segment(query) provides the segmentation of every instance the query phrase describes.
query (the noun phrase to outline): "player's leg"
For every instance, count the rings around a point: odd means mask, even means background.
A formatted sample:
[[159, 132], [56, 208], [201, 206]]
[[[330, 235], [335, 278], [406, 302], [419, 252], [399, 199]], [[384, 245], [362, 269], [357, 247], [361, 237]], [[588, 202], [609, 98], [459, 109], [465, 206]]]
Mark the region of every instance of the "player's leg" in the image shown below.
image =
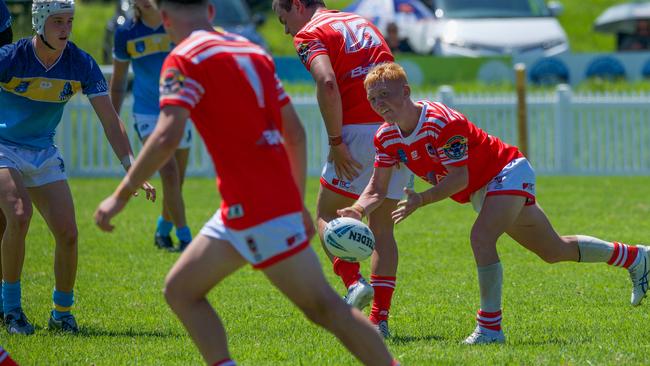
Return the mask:
[[163, 191], [163, 212], [168, 211], [171, 217], [171, 221], [176, 227], [176, 234], [179, 240], [180, 247], [184, 248], [192, 239], [191, 233], [187, 225], [185, 213], [185, 208], [182, 195], [179, 171], [175, 158], [173, 156], [163, 165], [159, 171], [162, 183]]
[[25, 255], [25, 241], [32, 215], [32, 202], [29, 196], [21, 175], [16, 169], [4, 167], [0, 169], [0, 209], [6, 221], [6, 226], [3, 234], [1, 250], [2, 270], [2, 297], [5, 321], [5, 325], [10, 333], [27, 334], [33, 333], [34, 329], [23, 313], [21, 303], [21, 286], [20, 281]]
[[1, 210], [0, 211], [0, 325], [4, 320], [4, 312], [2, 308], [2, 293], [1, 289], [2, 273], [2, 267], [1, 252], [2, 238], [4, 234], [6, 227], [6, 220]]
[[323, 249], [333, 263], [333, 270], [341, 279], [348, 291], [346, 297], [346, 301], [352, 305], [361, 309], [368, 305], [374, 293], [371, 286], [363, 278], [360, 272], [360, 267], [359, 263], [345, 261], [330, 254], [325, 247], [323, 235], [326, 226], [328, 222], [338, 217], [336, 210], [352, 205], [356, 200], [335, 192], [321, 185], [317, 202], [317, 227], [320, 240]]
[[180, 257], [169, 272], [166, 279], [164, 294], [169, 305], [181, 321], [201, 353], [207, 364], [212, 365], [218, 362], [230, 359], [225, 330], [221, 321], [209, 303], [206, 298], [208, 292], [224, 278], [243, 266], [246, 262], [238, 252], [226, 241], [215, 239], [201, 234], [196, 237]]
[[609, 242], [594, 237], [583, 235], [561, 236], [556, 233], [544, 212], [538, 205], [525, 206], [520, 216], [513, 226], [508, 229], [508, 234], [519, 243], [535, 253], [548, 263], [554, 263], [562, 261], [576, 261], [588, 263], [601, 262], [628, 269], [633, 285], [631, 300], [632, 305], [639, 305], [646, 295], [648, 288], [648, 274], [650, 267], [649, 248], [644, 246], [632, 246], [616, 242]]
[[54, 308], [51, 313], [48, 328], [70, 332], [77, 332], [78, 328], [74, 317], [71, 313], [71, 309], [74, 303], [74, 286], [76, 278], [78, 253], [78, 233], [72, 195], [68, 184], [65, 179], [38, 186], [28, 188], [31, 197], [36, 207], [44, 219], [53, 235], [56, 243], [54, 258], [55, 287], [53, 293], [53, 300]]
[[398, 200], [386, 199], [379, 207], [370, 214], [368, 220], [369, 226], [375, 237], [375, 248], [371, 258], [372, 262], [371, 265], [372, 271], [371, 280], [371, 284], [374, 290], [374, 295], [369, 319], [377, 328], [385, 339], [391, 336], [387, 324], [392, 298], [396, 284], [396, 278], [398, 263], [398, 250], [394, 235], [394, 226], [391, 214], [396, 208]]
[[498, 343], [504, 342], [505, 338], [501, 329], [501, 303], [503, 272], [496, 248], [497, 240], [516, 220], [526, 201], [525, 197], [514, 195], [496, 195], [486, 197], [478, 216], [472, 228], [470, 236], [471, 245], [477, 266], [480, 295], [480, 308], [477, 313], [477, 325], [475, 331], [465, 340], [465, 344]]
[[360, 311], [345, 304], [337, 295], [327, 283], [321, 269], [319, 261], [312, 249], [308, 248], [263, 270], [265, 274], [277, 288], [299, 307], [310, 320], [330, 331], [363, 363], [367, 365], [391, 365], [393, 360], [382, 340], [371, 324]]
[[[179, 182], [179, 187], [181, 198], [182, 200], [182, 190], [185, 179], [185, 176], [189, 159], [190, 148], [192, 139], [190, 122], [188, 120], [185, 135], [181, 144], [175, 152], [174, 156], [178, 170]], [[187, 225], [184, 227], [176, 227], [176, 235], [180, 242], [179, 245], [179, 250], [183, 251], [191, 241], [192, 237], [189, 227]], [[185, 208], [183, 200], [183, 209]], [[183, 214], [186, 217], [184, 209]]]

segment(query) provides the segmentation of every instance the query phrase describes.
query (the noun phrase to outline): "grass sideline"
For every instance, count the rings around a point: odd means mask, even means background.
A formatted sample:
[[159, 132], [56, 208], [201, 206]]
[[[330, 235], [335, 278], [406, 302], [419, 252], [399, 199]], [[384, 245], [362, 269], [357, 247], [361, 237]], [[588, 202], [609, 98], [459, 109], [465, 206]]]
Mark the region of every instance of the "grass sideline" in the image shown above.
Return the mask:
[[[386, 343], [404, 365], [475, 364], [648, 364], [650, 329], [641, 325], [650, 322], [649, 301], [635, 309], [628, 304], [631, 287], [626, 271], [601, 264], [565, 264], [548, 265], [507, 238], [500, 241], [499, 250], [504, 267], [504, 328], [508, 338], [506, 346], [464, 347], [458, 343], [472, 331], [479, 299], [474, 262], [468, 242], [469, 228], [475, 216], [471, 208], [446, 201], [424, 208], [396, 229], [401, 261], [390, 324], [394, 337]], [[116, 179], [71, 179], [80, 233], [79, 265], [75, 311], [82, 332], [77, 337], [51, 333], [45, 328], [51, 304], [53, 240], [41, 218], [35, 213], [27, 241], [27, 251], [22, 280], [24, 310], [36, 326], [35, 336], [10, 336], [0, 330], [0, 342], [20, 364], [167, 365], [201, 364], [202, 360], [192, 342], [165, 303], [161, 293], [164, 276], [178, 255], [161, 252], [152, 246], [152, 233], [161, 203], [150, 204], [141, 197], [133, 200], [116, 222], [116, 232], [105, 235], [94, 226], [91, 216], [98, 202], [118, 184]], [[308, 323], [259, 273], [247, 268], [227, 279], [208, 296], [226, 324], [232, 355], [239, 365], [354, 365], [358, 364], [332, 336]], [[582, 233], [632, 243], [648, 239], [650, 204], [637, 198], [647, 187], [647, 177], [540, 177], [537, 187], [539, 200], [560, 233]], [[213, 179], [190, 178], [185, 187], [188, 220], [195, 234], [218, 206]], [[342, 293], [340, 281], [335, 279], [316, 241], [312, 241], [331, 283]], [[314, 208], [318, 182], [311, 178], [307, 195], [308, 207]], [[368, 275], [368, 262], [361, 267]]]

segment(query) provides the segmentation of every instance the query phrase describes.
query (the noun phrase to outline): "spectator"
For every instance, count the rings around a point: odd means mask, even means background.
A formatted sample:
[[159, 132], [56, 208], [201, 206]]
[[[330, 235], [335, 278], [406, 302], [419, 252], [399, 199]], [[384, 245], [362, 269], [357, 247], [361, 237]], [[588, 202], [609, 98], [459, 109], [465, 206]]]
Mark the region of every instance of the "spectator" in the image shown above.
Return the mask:
[[621, 51], [641, 51], [650, 49], [650, 19], [640, 19], [636, 21], [636, 26], [634, 34], [619, 34], [618, 39], [618, 49]]
[[406, 38], [399, 38], [399, 30], [398, 25], [394, 22], [392, 22], [387, 25], [386, 34], [385, 38], [391, 51], [393, 54], [400, 53], [412, 53], [413, 51]]

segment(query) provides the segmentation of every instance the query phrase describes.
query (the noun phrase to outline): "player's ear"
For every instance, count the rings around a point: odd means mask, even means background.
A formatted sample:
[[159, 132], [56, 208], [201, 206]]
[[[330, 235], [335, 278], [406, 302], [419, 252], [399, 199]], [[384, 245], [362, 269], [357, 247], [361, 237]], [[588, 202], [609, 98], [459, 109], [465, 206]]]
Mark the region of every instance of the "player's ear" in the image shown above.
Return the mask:
[[403, 88], [403, 92], [405, 97], [410, 97], [411, 95], [411, 89], [409, 85], [408, 84], [404, 84]]
[[216, 10], [211, 0], [208, 3], [208, 19], [212, 22], [216, 13]]

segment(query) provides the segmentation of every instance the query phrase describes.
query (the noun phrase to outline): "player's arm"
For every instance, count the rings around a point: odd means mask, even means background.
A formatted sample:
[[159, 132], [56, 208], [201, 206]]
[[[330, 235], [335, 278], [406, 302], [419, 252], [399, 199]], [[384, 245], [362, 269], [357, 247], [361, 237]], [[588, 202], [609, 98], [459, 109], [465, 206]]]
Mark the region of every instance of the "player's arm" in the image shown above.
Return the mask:
[[439, 183], [424, 192], [418, 193], [408, 188], [404, 190], [407, 196], [406, 199], [399, 202], [396, 209], [392, 214], [392, 218], [396, 224], [402, 221], [419, 207], [440, 201], [449, 197], [461, 191], [466, 188], [469, 182], [469, 175], [467, 165], [460, 166], [446, 165], [448, 173]]
[[121, 109], [127, 90], [128, 79], [129, 61], [123, 61], [115, 59], [113, 61], [113, 71], [110, 82], [110, 95], [113, 106], [119, 116]]
[[342, 120], [343, 116], [341, 95], [336, 80], [336, 76], [332, 67], [329, 56], [322, 54], [317, 56], [311, 61], [310, 68], [310, 72], [316, 84], [317, 98], [321, 112], [330, 141], [331, 146], [330, 151], [330, 158], [334, 164], [337, 176], [350, 180], [354, 179], [358, 174], [357, 170], [362, 166], [352, 158], [347, 147], [342, 141]]
[[[90, 98], [90, 102], [99, 118], [107, 138], [113, 150], [123, 165], [124, 169], [128, 171], [134, 159], [130, 144], [125, 130], [123, 125], [111, 103], [110, 98], [106, 95], [101, 95]], [[155, 201], [155, 189], [147, 182], [143, 182], [142, 187], [145, 191], [148, 199]]]
[[284, 105], [281, 110], [282, 120], [282, 133], [291, 167], [293, 177], [302, 197], [304, 198], [306, 179], [307, 162], [306, 135], [304, 128], [291, 102]]
[[163, 164], [171, 158], [181, 140], [184, 133], [185, 122], [190, 116], [189, 110], [181, 106], [169, 105], [162, 108], [154, 131], [147, 140], [133, 165], [112, 195], [102, 202], [95, 213], [95, 221], [102, 230], [111, 231], [113, 227], [110, 222], [111, 218], [122, 210], [138, 186], [160, 169]]
[[369, 215], [373, 210], [380, 206], [386, 197], [390, 180], [392, 175], [393, 167], [375, 167], [371, 178], [368, 184], [356, 202], [352, 206], [337, 210], [337, 214], [344, 217], [351, 217], [360, 220], [365, 216]]

